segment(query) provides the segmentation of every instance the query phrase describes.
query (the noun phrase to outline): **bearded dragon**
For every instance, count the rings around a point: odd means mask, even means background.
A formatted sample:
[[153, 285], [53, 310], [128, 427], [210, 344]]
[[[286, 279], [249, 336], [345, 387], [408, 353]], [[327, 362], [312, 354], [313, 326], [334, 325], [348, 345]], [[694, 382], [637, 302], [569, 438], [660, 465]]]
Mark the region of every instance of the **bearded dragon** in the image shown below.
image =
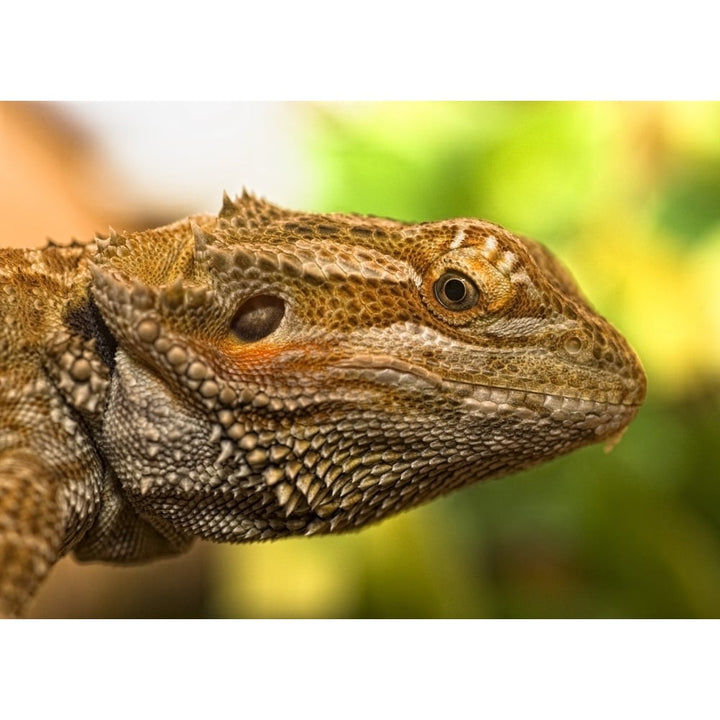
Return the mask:
[[0, 615], [20, 615], [53, 564], [70, 551], [80, 560], [132, 563], [184, 552], [196, 537], [229, 543], [352, 530], [466, 485], [527, 468], [587, 444], [618, 439], [644, 399], [646, 382], [639, 360], [624, 338], [591, 308], [564, 267], [543, 246], [486, 221], [466, 219], [410, 224], [371, 216], [291, 212], [245, 193], [232, 201], [226, 194], [219, 215], [200, 214], [145, 232], [111, 233], [86, 244], [0, 251], [0, 293], [3, 319], [0, 329]]

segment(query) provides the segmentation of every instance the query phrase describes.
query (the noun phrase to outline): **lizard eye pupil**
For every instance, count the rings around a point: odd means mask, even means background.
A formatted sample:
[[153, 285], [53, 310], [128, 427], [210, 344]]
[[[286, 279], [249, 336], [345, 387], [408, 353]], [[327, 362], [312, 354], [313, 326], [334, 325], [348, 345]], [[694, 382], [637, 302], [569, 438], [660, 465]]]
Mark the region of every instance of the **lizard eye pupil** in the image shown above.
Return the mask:
[[272, 295], [258, 295], [249, 299], [242, 304], [236, 313], [231, 324], [232, 331], [236, 337], [245, 342], [254, 342], [267, 336], [277, 329], [284, 316], [285, 306], [283, 299]]
[[458, 311], [470, 309], [476, 305], [479, 299], [479, 292], [476, 286], [467, 276], [455, 271], [448, 271], [441, 276], [434, 284], [434, 293], [437, 300], [447, 309]]
[[465, 284], [460, 280], [456, 278], [449, 278], [444, 285], [443, 290], [446, 297], [452, 302], [460, 302], [466, 297], [466, 291]]

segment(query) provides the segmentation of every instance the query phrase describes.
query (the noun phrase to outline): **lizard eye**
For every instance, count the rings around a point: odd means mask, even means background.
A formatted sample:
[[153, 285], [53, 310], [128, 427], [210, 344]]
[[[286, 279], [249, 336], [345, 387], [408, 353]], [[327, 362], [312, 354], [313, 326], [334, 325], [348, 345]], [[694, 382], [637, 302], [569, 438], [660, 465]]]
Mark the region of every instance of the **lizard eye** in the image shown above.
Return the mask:
[[254, 342], [267, 336], [277, 329], [285, 313], [285, 304], [282, 298], [271, 295], [257, 295], [244, 302], [235, 314], [230, 327], [237, 338], [246, 342]]
[[473, 308], [479, 301], [479, 292], [475, 284], [464, 274], [451, 270], [446, 272], [433, 284], [434, 297], [446, 308], [455, 311], [461, 311]]

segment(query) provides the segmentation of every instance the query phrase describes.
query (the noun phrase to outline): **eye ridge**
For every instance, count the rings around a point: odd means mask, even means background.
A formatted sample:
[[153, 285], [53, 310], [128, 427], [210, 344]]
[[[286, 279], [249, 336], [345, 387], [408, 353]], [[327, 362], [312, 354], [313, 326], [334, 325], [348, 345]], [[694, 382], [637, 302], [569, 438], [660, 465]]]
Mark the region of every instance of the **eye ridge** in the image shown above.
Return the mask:
[[474, 282], [467, 276], [457, 271], [452, 270], [444, 272], [434, 283], [433, 289], [436, 300], [447, 309], [454, 311], [461, 311], [470, 309], [476, 306], [479, 300], [480, 293]]
[[242, 304], [237, 311], [231, 323], [231, 330], [236, 337], [245, 342], [255, 342], [268, 336], [277, 329], [285, 314], [285, 303], [282, 298], [267, 294], [262, 294], [251, 297]]

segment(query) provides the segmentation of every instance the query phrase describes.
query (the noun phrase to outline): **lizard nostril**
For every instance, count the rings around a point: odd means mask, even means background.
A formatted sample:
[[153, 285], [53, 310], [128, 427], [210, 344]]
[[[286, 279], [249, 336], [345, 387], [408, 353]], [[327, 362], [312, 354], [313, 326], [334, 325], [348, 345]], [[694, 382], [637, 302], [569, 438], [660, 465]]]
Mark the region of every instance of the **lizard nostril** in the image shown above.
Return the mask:
[[570, 355], [577, 355], [582, 349], [583, 345], [581, 340], [577, 335], [572, 335], [565, 339], [564, 344], [564, 348], [566, 352]]
[[271, 295], [258, 295], [249, 299], [241, 305], [233, 319], [231, 325], [232, 332], [241, 340], [248, 342], [252, 342], [262, 339], [276, 330], [285, 314], [285, 303], [282, 298]]

